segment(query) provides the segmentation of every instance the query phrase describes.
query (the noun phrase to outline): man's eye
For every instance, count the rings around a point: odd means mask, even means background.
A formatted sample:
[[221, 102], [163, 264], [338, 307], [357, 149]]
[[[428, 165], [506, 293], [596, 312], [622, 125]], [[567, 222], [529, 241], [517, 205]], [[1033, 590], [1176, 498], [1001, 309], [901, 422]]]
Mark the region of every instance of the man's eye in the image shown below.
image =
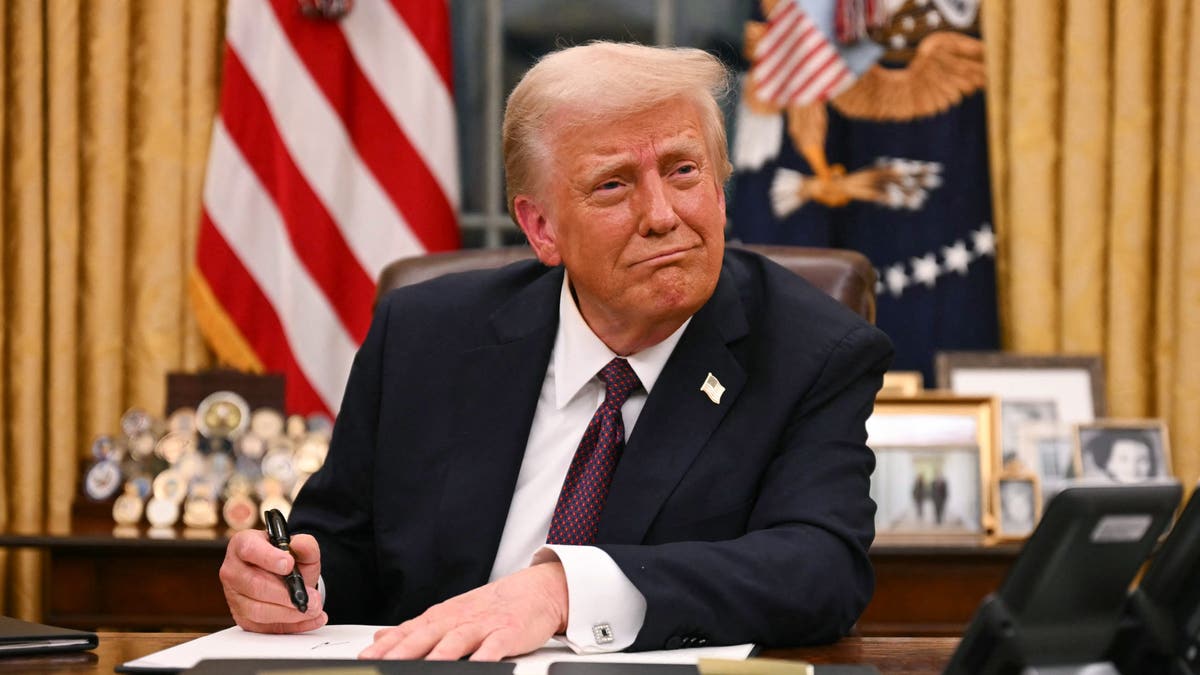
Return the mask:
[[597, 190], [614, 190], [620, 187], [621, 183], [615, 180], [611, 180], [600, 184], [597, 188]]
[[687, 175], [688, 174], [694, 173], [697, 169], [696, 165], [686, 164], [680, 166], [676, 171], [681, 174]]

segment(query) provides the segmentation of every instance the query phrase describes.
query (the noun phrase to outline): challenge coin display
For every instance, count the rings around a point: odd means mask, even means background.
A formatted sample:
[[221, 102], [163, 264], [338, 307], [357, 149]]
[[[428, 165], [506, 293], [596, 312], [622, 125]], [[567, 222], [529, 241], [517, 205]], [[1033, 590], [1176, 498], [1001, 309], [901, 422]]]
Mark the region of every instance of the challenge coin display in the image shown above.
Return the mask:
[[184, 407], [178, 409], [171, 413], [167, 420], [168, 432], [193, 434], [197, 432], [196, 425], [196, 410], [189, 407]]
[[146, 433], [152, 433], [154, 425], [153, 419], [145, 410], [135, 408], [129, 410], [123, 414], [119, 424], [124, 435], [131, 438]]
[[177, 536], [174, 529], [182, 520], [186, 536], [203, 536], [222, 522], [234, 531], [259, 526], [262, 511], [275, 508], [286, 514], [307, 478], [321, 468], [327, 454], [332, 421], [324, 416], [287, 416], [270, 408], [250, 409], [244, 398], [234, 392], [220, 391], [207, 396], [196, 408], [178, 408], [164, 420], [139, 409], [130, 409], [120, 418], [120, 434], [96, 436], [89, 451], [95, 460], [84, 473], [83, 489], [89, 499], [102, 502], [113, 500], [112, 511], [117, 528], [137, 536], [139, 525], [149, 522], [151, 536]]
[[187, 494], [188, 482], [178, 470], [170, 469], [160, 472], [153, 482], [153, 492], [154, 498], [171, 501], [177, 504], [181, 502]]
[[153, 455], [157, 441], [154, 435], [148, 431], [143, 431], [129, 438], [128, 450], [132, 458], [141, 461], [149, 458]]
[[171, 432], [160, 438], [155, 447], [155, 454], [170, 464], [174, 465], [179, 462], [180, 458], [193, 447], [193, 439], [192, 434], [185, 432]]
[[251, 498], [244, 494], [230, 496], [226, 501], [222, 511], [223, 518], [227, 526], [235, 530], [249, 529], [258, 524], [259, 512]]
[[271, 408], [259, 408], [252, 413], [249, 430], [262, 439], [272, 439], [283, 434], [285, 425], [285, 420], [282, 414]]
[[88, 497], [95, 501], [105, 501], [114, 496], [122, 484], [122, 474], [118, 463], [111, 459], [103, 459], [92, 465], [85, 477], [85, 491]]
[[197, 408], [196, 426], [198, 431], [204, 436], [211, 438], [235, 438], [245, 432], [250, 423], [250, 409], [244, 398], [234, 392], [220, 391], [211, 394], [203, 400]]
[[145, 514], [148, 521], [153, 527], [164, 528], [173, 526], [178, 520], [180, 513], [179, 504], [173, 500], [155, 496], [145, 505]]
[[132, 483], [126, 483], [124, 493], [115, 500], [113, 508], [114, 521], [121, 525], [136, 525], [140, 520], [143, 514], [144, 504], [137, 485]]

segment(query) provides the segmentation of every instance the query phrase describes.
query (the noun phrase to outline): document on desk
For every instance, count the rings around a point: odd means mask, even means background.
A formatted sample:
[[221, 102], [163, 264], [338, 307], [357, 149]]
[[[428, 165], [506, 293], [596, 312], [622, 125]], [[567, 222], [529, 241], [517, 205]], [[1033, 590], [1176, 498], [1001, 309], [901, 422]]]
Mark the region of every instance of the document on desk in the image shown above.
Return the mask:
[[[327, 625], [316, 630], [301, 634], [275, 635], [247, 632], [235, 626], [122, 664], [117, 672], [152, 672], [177, 671], [194, 667], [201, 659], [277, 659], [281, 660], [314, 659], [326, 660], [353, 659], [372, 642], [374, 633], [384, 626], [354, 625]], [[534, 653], [509, 660], [514, 664], [514, 675], [544, 675], [550, 663], [558, 661], [588, 661], [622, 663], [648, 663], [681, 664], [696, 663], [699, 658], [746, 659], [754, 648], [750, 644], [727, 647], [711, 647], [650, 652], [595, 654], [578, 655], [564, 645], [552, 641]]]

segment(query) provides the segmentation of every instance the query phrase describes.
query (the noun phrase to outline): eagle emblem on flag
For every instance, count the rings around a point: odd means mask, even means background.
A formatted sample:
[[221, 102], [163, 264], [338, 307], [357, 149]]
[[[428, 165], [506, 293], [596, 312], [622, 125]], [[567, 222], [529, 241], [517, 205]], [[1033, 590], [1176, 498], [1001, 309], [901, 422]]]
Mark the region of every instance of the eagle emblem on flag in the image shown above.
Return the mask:
[[931, 191], [942, 185], [939, 163], [880, 156], [874, 165], [849, 172], [841, 165], [828, 162], [825, 147], [828, 124], [827, 103], [849, 118], [881, 122], [908, 121], [941, 113], [985, 86], [982, 41], [959, 31], [971, 28], [976, 20], [978, 0], [838, 0], [834, 6], [830, 0], [761, 0], [765, 21], [748, 21], [745, 28], [745, 54], [752, 65], [744, 86], [734, 158], [739, 169], [758, 169], [776, 156], [785, 121], [787, 137], [813, 170], [812, 175], [779, 167], [769, 192], [775, 216], [784, 217], [812, 200], [830, 207], [842, 207], [854, 200], [879, 204], [896, 209], [919, 209]]

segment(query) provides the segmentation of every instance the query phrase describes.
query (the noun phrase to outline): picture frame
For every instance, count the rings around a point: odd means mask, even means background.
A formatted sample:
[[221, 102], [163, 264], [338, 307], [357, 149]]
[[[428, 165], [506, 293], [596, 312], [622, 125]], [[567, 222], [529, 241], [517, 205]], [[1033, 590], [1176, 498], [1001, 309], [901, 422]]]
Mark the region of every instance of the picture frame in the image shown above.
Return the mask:
[[1031, 535], [1040, 520], [1044, 502], [1039, 477], [1033, 472], [1009, 472], [998, 475], [994, 492], [994, 510], [996, 514], [996, 539], [1000, 541], [1021, 541]]
[[868, 444], [876, 454], [876, 469], [871, 479], [871, 495], [876, 503], [876, 542], [920, 545], [983, 543], [994, 528], [992, 481], [999, 468], [994, 452], [997, 429], [998, 403], [992, 396], [960, 396], [944, 392], [925, 392], [914, 396], [877, 398], [874, 412], [867, 422]]
[[1114, 419], [1102, 418], [1089, 423], [1075, 425], [1074, 449], [1080, 478], [1084, 481], [1117, 484], [1145, 484], [1170, 479], [1173, 475], [1167, 427], [1162, 419]]
[[889, 371], [884, 374], [882, 386], [877, 397], [898, 397], [919, 395], [924, 389], [924, 377], [920, 371]]
[[1059, 422], [1042, 422], [1024, 425], [1018, 432], [1017, 466], [1022, 470], [1032, 473], [1038, 477], [1042, 493], [1042, 500], [1044, 504], [1081, 475], [1077, 447], [1076, 426]]
[[1102, 361], [1098, 356], [1031, 355], [996, 352], [940, 352], [934, 357], [938, 387], [963, 395], [995, 395], [1001, 400], [1001, 423], [1000, 454], [1002, 464], [1018, 454], [1021, 427], [1028, 424], [1055, 422], [1070, 424], [1088, 423], [1105, 415], [1104, 377]]

